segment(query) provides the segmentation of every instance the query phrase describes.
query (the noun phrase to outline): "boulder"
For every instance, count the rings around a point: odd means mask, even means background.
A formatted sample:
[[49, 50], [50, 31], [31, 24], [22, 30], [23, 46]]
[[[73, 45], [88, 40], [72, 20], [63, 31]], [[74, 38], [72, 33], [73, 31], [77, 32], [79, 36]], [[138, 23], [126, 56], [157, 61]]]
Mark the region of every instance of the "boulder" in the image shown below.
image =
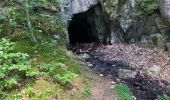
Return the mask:
[[137, 72], [132, 70], [123, 69], [119, 69], [118, 73], [118, 77], [122, 79], [131, 79], [135, 78], [135, 77], [137, 74]]
[[146, 69], [146, 73], [149, 75], [158, 75], [161, 71], [161, 70], [160, 66], [156, 65], [153, 65], [153, 66]]

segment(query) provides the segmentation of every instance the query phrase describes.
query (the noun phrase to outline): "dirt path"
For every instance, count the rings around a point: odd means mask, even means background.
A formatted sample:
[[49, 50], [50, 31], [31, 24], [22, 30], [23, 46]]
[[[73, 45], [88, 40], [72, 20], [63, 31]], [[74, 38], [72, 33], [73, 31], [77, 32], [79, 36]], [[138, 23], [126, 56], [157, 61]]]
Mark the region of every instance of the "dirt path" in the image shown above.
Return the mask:
[[111, 78], [105, 77], [104, 77], [97, 83], [96, 84], [92, 89], [92, 99], [95, 100], [118, 100], [118, 98], [114, 92], [113, 90], [115, 86], [115, 82], [113, 82]]

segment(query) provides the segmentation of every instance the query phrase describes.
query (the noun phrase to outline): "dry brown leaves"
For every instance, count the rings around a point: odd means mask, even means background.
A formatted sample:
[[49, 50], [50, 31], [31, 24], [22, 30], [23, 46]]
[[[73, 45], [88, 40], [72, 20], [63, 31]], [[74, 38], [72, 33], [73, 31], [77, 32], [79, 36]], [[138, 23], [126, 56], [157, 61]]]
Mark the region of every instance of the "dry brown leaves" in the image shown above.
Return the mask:
[[170, 54], [169, 54], [166, 52], [154, 49], [155, 50], [153, 50], [146, 48], [141, 48], [137, 46], [134, 44], [130, 45], [120, 44], [114, 44], [112, 45], [99, 47], [99, 48], [95, 50], [98, 52], [100, 52], [105, 55], [104, 56], [105, 60], [114, 60], [125, 61], [129, 62], [129, 61], [137, 64], [138, 66], [137, 70], [142, 71], [145, 69], [154, 65], [157, 65], [161, 67], [161, 73], [158, 75], [154, 75], [150, 77], [154, 78], [167, 81], [169, 84], [170, 82]]

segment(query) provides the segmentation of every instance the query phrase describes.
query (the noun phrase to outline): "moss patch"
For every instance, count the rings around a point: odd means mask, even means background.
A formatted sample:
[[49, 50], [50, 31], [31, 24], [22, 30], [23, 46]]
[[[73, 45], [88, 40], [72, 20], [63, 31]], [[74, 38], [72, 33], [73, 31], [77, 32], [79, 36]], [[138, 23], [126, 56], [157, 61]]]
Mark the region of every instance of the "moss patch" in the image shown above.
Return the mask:
[[116, 86], [115, 89], [115, 90], [121, 98], [121, 100], [134, 100], [133, 97], [133, 93], [131, 92], [126, 84], [120, 84]]
[[39, 80], [35, 81], [35, 84], [31, 87], [30, 87], [25, 90], [26, 91], [26, 95], [28, 95], [23, 97], [24, 98], [29, 98], [31, 100], [41, 100], [39, 99], [44, 100], [52, 100], [53, 96], [54, 98], [56, 93], [55, 86], [55, 85], [45, 80]]

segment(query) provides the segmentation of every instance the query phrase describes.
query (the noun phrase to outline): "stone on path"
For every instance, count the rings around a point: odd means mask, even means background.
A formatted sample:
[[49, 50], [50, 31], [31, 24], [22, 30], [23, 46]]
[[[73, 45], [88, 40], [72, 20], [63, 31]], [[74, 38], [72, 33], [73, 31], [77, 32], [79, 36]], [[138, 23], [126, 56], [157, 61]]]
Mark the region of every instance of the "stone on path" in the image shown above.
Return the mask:
[[161, 70], [160, 66], [156, 65], [154, 65], [151, 67], [146, 69], [147, 74], [150, 75], [158, 75], [161, 71]]
[[135, 77], [137, 73], [138, 72], [130, 70], [124, 69], [119, 69], [118, 73], [118, 77], [122, 79], [130, 79], [135, 78]]

